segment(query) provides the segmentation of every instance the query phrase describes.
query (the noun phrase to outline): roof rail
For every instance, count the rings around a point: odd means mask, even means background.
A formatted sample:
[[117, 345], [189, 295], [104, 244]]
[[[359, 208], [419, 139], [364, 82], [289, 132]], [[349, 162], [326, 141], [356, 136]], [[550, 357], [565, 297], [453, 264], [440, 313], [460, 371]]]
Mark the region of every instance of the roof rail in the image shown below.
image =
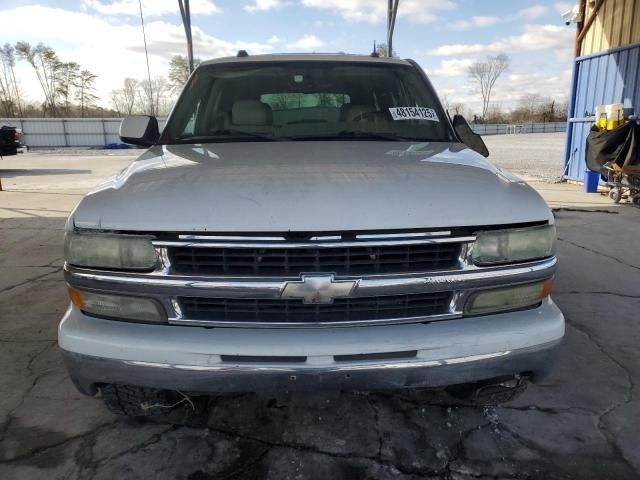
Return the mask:
[[239, 50], [237, 54], [237, 57], [248, 57], [249, 55], [247, 51], [245, 50]]

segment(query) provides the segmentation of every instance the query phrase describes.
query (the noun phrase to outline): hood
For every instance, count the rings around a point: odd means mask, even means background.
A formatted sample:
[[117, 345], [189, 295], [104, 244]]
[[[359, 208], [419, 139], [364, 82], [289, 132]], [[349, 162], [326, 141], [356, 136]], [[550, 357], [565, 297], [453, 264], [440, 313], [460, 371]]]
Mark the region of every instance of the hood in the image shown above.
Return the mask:
[[74, 225], [79, 228], [140, 231], [211, 232], [261, 232], [373, 230], [493, 225], [550, 220], [550, 212], [542, 198], [522, 180], [499, 169], [481, 156], [457, 143], [419, 143], [364, 141], [284, 141], [155, 146], [146, 152], [126, 169], [86, 196], [74, 212]]

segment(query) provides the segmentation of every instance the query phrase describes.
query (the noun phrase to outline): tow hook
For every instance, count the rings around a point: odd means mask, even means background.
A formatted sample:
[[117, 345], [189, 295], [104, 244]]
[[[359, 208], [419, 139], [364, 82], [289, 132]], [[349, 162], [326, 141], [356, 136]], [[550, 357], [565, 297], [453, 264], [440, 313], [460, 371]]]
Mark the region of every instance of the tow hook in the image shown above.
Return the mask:
[[483, 405], [494, 405], [510, 401], [514, 399], [524, 391], [528, 384], [529, 376], [517, 374], [509, 377], [502, 377], [474, 383], [470, 384], [457, 385], [447, 389], [450, 394], [459, 399], [476, 404]]

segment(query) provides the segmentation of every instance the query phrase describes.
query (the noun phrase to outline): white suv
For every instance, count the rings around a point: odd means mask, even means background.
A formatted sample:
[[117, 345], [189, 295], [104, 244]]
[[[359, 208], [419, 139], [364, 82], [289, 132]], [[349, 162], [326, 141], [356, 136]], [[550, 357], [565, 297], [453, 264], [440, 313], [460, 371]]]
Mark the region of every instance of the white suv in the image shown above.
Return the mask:
[[71, 378], [83, 393], [92, 395], [100, 391], [112, 411], [134, 415], [146, 413], [145, 404], [172, 404], [183, 395], [278, 389], [356, 388], [361, 389], [455, 386], [452, 391], [481, 398], [506, 399], [546, 372], [564, 333], [564, 318], [549, 296], [556, 267], [554, 219], [546, 203], [526, 183], [482, 158], [487, 149], [461, 116], [449, 119], [424, 73], [413, 61], [350, 55], [269, 55], [226, 58], [203, 63], [192, 75], [160, 135], [154, 117], [130, 117], [121, 124], [122, 140], [150, 147], [124, 171], [86, 196], [68, 219], [65, 243], [65, 275], [72, 302], [59, 327], [59, 340]]

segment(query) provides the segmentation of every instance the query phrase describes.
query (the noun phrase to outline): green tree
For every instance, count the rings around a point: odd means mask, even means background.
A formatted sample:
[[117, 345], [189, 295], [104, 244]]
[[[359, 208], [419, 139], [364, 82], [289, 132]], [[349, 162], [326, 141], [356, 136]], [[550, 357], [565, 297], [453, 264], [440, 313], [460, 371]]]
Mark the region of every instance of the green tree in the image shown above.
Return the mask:
[[[179, 93], [182, 89], [189, 77], [190, 76], [188, 60], [186, 56], [177, 55], [171, 58], [169, 69], [169, 74], [168, 76], [170, 93]], [[198, 66], [202, 61], [199, 59], [194, 59], [194, 67]]]
[[75, 99], [80, 103], [80, 111], [81, 117], [84, 117], [85, 109], [95, 107], [98, 96], [94, 94], [95, 90], [94, 84], [97, 77], [96, 75], [87, 70], [81, 70], [77, 76], [75, 85], [76, 91]]
[[[388, 47], [386, 43], [380, 43], [376, 45], [376, 51], [380, 57], [387, 57], [388, 53]], [[394, 49], [392, 53], [392, 57], [397, 58], [398, 56], [397, 51]]]
[[64, 108], [65, 114], [69, 114], [71, 105], [70, 101], [73, 97], [73, 90], [77, 81], [80, 71], [80, 65], [75, 62], [61, 62], [56, 65], [54, 72], [56, 79], [56, 98], [60, 99], [61, 106]]

